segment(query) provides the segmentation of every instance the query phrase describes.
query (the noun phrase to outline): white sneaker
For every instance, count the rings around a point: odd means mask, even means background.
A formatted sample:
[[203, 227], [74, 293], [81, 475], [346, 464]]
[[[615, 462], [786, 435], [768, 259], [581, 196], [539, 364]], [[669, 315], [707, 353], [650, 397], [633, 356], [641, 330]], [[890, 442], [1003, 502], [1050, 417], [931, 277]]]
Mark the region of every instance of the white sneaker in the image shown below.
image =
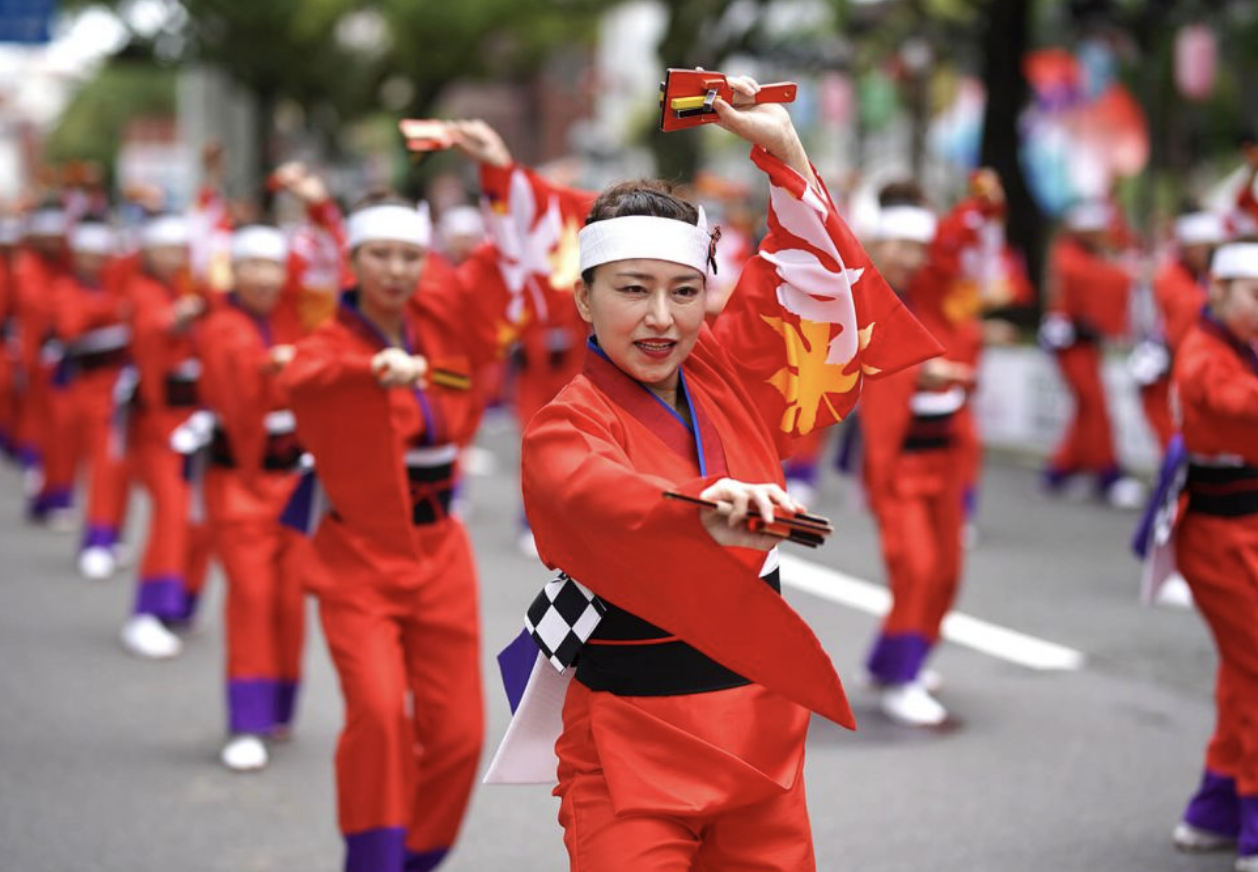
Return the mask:
[[1112, 507], [1127, 510], [1135, 510], [1143, 508], [1147, 499], [1147, 490], [1144, 484], [1137, 479], [1127, 476], [1123, 476], [1110, 484], [1106, 491], [1106, 499]]
[[1155, 605], [1184, 609], [1191, 609], [1195, 606], [1191, 590], [1186, 581], [1178, 572], [1167, 578], [1159, 590], [1155, 598]]
[[[1237, 839], [1219, 833], [1197, 827], [1184, 821], [1179, 821], [1172, 832], [1172, 841], [1177, 849], [1184, 852], [1197, 853], [1216, 852], [1235, 849]], [[1258, 864], [1251, 869], [1258, 872]]]
[[80, 575], [89, 580], [106, 580], [113, 576], [118, 568], [118, 562], [112, 549], [104, 546], [93, 546], [85, 549], [78, 555], [78, 568]]
[[230, 738], [220, 753], [220, 760], [226, 768], [238, 772], [258, 771], [264, 768], [270, 760], [266, 746], [260, 737], [250, 734], [240, 734]]
[[137, 656], [148, 659], [168, 659], [179, 655], [182, 650], [182, 643], [178, 636], [171, 632], [156, 616], [143, 614], [133, 616], [126, 621], [120, 635], [122, 643], [129, 652]]
[[1239, 856], [1234, 865], [1235, 872], [1258, 872], [1258, 855]]
[[880, 707], [884, 714], [898, 723], [910, 726], [936, 726], [944, 722], [947, 716], [946, 710], [930, 693], [920, 680], [888, 687], [881, 692]]

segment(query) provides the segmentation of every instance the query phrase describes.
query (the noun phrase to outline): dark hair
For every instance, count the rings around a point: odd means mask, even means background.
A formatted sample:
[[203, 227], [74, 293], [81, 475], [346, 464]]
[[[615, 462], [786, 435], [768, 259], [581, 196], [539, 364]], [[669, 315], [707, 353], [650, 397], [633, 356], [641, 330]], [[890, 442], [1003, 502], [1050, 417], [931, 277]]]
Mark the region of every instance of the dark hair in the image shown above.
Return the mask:
[[879, 207], [886, 208], [896, 206], [923, 206], [925, 202], [924, 192], [919, 184], [911, 180], [897, 180], [884, 185], [880, 190], [878, 195]]
[[[670, 183], [661, 180], [639, 179], [616, 184], [603, 191], [593, 203], [586, 221], [587, 225], [608, 219], [631, 216], [646, 216], [668, 218], [698, 226], [698, 208], [675, 194], [675, 189]], [[582, 279], [587, 285], [592, 284], [594, 267], [582, 272]]]

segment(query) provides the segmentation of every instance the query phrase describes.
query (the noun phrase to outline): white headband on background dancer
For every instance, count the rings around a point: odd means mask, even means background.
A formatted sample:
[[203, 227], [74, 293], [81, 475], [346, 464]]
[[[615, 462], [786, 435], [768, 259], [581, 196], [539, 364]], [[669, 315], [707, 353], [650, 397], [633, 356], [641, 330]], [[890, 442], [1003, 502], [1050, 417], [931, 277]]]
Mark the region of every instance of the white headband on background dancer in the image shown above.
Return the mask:
[[179, 215], [162, 215], [149, 220], [145, 225], [141, 234], [141, 247], [147, 249], [169, 247], [179, 247], [188, 246], [190, 239], [190, 231], [187, 219]]
[[430, 214], [427, 203], [421, 203], [417, 209], [393, 204], [370, 206], [351, 214], [347, 223], [348, 248], [352, 251], [364, 243], [374, 241], [396, 241], [421, 247], [427, 249], [431, 245], [432, 229]]
[[44, 207], [36, 210], [29, 215], [25, 229], [25, 235], [32, 237], [60, 237], [65, 236], [69, 225], [68, 217], [65, 211], [56, 207]]
[[934, 240], [937, 230], [937, 218], [931, 211], [922, 207], [910, 205], [897, 205], [883, 208], [880, 212], [874, 228], [873, 239], [878, 242], [891, 240], [908, 241], [928, 245]]
[[233, 234], [230, 253], [232, 263], [248, 260], [261, 260], [284, 263], [288, 260], [288, 245], [282, 232], [275, 228], [262, 225], [254, 225], [241, 228]]
[[114, 254], [117, 248], [117, 236], [110, 226], [97, 222], [81, 222], [70, 233], [69, 244], [71, 251], [78, 254], [101, 255], [109, 255]]
[[606, 263], [634, 259], [661, 260], [691, 267], [704, 275], [715, 274], [715, 245], [720, 236], [720, 228], [709, 231], [704, 210], [698, 207], [698, 225], [676, 219], [652, 216], [634, 215], [601, 220], [587, 225], [579, 233], [580, 258], [579, 267], [581, 273]]
[[1231, 243], [1222, 246], [1215, 251], [1211, 265], [1211, 273], [1214, 278], [1222, 280], [1241, 279], [1258, 279], [1258, 243]]
[[1180, 246], [1202, 245], [1215, 245], [1223, 243], [1227, 237], [1226, 227], [1222, 217], [1213, 213], [1203, 211], [1184, 214], [1175, 219], [1174, 229], [1176, 240]]

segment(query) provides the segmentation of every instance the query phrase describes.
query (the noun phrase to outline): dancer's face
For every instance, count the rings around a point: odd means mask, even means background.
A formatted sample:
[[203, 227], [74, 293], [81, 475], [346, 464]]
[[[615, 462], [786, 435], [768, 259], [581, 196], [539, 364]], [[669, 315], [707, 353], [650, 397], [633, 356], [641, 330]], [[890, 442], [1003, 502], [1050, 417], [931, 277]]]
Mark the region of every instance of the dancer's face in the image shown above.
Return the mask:
[[595, 268], [592, 283], [578, 282], [575, 295], [580, 314], [591, 326], [600, 346], [614, 364], [631, 377], [658, 392], [676, 391], [678, 370], [693, 348], [705, 319], [705, 278], [697, 269], [667, 261], [648, 259], [630, 259], [603, 264]]

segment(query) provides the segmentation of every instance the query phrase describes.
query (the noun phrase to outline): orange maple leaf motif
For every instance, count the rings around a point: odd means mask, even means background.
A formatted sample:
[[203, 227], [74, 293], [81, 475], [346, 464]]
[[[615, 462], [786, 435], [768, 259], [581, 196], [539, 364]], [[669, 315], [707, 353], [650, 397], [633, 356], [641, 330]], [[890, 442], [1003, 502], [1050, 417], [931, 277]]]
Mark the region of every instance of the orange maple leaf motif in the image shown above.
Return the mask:
[[[781, 423], [782, 431], [802, 436], [817, 427], [822, 411], [829, 411], [828, 423], [843, 418], [830, 396], [849, 393], [858, 386], [862, 373], [872, 373], [860, 363], [860, 354], [872, 337], [873, 325], [860, 329], [855, 308], [855, 291], [865, 269], [848, 267], [827, 225], [830, 209], [810, 187], [799, 197], [773, 184], [770, 191], [770, 208], [780, 224], [805, 245], [760, 251], [759, 256], [774, 266], [779, 282], [775, 292], [782, 312], [798, 317], [798, 325], [791, 319], [760, 316], [784, 340], [787, 365], [768, 380], [788, 402]], [[834, 270], [818, 254], [839, 267]]]
[[[856, 358], [843, 365], [827, 363], [832, 324], [801, 319], [798, 326], [783, 319], [761, 315], [762, 319], [784, 339], [788, 363], [767, 381], [780, 392], [787, 403], [780, 425], [783, 432], [805, 435], [816, 427], [820, 411], [824, 407], [836, 422], [844, 417], [830, 399], [830, 395], [843, 395], [856, 388], [863, 374], [877, 372], [873, 368], [856, 365]], [[860, 349], [866, 348], [872, 336], [875, 325], [871, 324], [858, 332]]]

